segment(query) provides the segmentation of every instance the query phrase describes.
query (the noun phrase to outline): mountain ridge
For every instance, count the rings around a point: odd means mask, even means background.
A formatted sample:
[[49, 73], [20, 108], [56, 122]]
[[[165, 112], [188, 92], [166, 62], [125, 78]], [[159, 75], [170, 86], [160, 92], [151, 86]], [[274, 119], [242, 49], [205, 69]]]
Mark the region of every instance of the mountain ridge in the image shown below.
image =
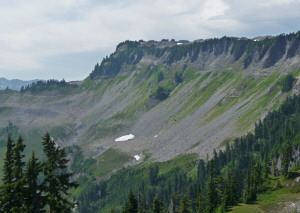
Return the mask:
[[17, 79], [13, 79], [9, 80], [5, 78], [1, 77], [0, 80], [0, 90], [3, 90], [8, 88], [10, 89], [19, 91], [23, 85], [24, 86], [25, 86], [34, 82], [36, 82], [40, 80], [38, 79], [37, 79], [25, 81]]
[[[186, 66], [191, 66], [194, 68], [204, 70], [211, 70], [216, 68], [223, 69], [227, 69], [234, 65], [239, 69], [243, 69], [252, 68], [251, 71], [258, 68], [263, 69], [267, 69], [274, 66], [280, 60], [287, 60], [296, 56], [299, 51], [299, 38], [300, 32], [296, 33], [292, 33], [287, 35], [283, 34], [273, 37], [265, 36], [252, 39], [231, 37], [224, 37], [217, 39], [213, 39], [197, 40], [193, 42], [169, 40], [164, 39], [161, 41], [127, 41], [120, 43], [117, 47], [115, 52], [108, 57], [104, 58], [100, 65], [96, 65], [93, 71], [90, 75], [91, 78], [104, 77], [110, 76], [126, 70], [119, 69], [125, 65], [132, 65], [143, 64], [159, 63], [166, 65], [171, 69], [177, 68], [170, 65], [175, 62], [184, 62]], [[292, 69], [299, 69], [298, 65]]]
[[[0, 92], [0, 108], [1, 126], [6, 126], [8, 121], [18, 124], [20, 130], [26, 137], [31, 138], [31, 144], [38, 150], [40, 137], [45, 131], [49, 131], [61, 146], [76, 144], [84, 148], [85, 155], [96, 158], [108, 150], [113, 149], [131, 156], [137, 155], [149, 155], [156, 161], [165, 161], [183, 153], [196, 153], [201, 157], [212, 153], [213, 149], [218, 148], [222, 142], [243, 134], [249, 130], [253, 129], [253, 123], [264, 116], [268, 110], [275, 109], [286, 96], [299, 93], [300, 89], [299, 81], [294, 82], [292, 92], [282, 92], [282, 82], [288, 73], [292, 73], [295, 78], [299, 77], [300, 63], [299, 43], [300, 39], [300, 32], [287, 35], [282, 35], [257, 41], [246, 39], [224, 37], [220, 39], [211, 39], [192, 43], [171, 41], [165, 41], [158, 42], [161, 48], [157, 48], [151, 44], [155, 41], [141, 45], [141, 41], [126, 41], [118, 45], [115, 52], [98, 64], [90, 75], [82, 84], [70, 89], [59, 90], [55, 89], [47, 90], [35, 93], [27, 92], [14, 92], [4, 91]], [[124, 142], [115, 142], [114, 139], [126, 134], [135, 134], [135, 139]], [[161, 100], [159, 95], [162, 90], [166, 95]], [[171, 42], [173, 46], [167, 46]]]

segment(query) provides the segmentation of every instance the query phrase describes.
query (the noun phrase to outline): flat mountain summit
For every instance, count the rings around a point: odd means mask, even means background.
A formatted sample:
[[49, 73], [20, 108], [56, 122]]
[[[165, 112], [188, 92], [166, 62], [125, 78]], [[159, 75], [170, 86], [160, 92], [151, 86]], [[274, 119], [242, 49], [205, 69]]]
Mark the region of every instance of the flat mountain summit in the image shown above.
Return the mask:
[[[223, 142], [252, 130], [256, 121], [264, 117], [269, 110], [276, 109], [287, 96], [299, 93], [300, 89], [298, 78], [300, 74], [300, 32], [286, 35], [259, 37], [253, 39], [226, 37], [193, 41], [195, 42], [170, 40], [154, 41], [126, 41], [119, 44], [115, 52], [103, 59], [100, 64], [96, 64], [92, 73], [80, 84], [59, 83], [55, 84], [35, 85], [21, 92], [0, 91], [0, 126], [5, 127], [9, 121], [16, 124], [33, 149], [39, 149], [40, 138], [45, 131], [49, 131], [62, 147], [76, 144], [84, 149], [87, 157], [98, 157], [110, 149], [133, 156], [150, 156], [156, 161], [165, 161], [183, 153], [196, 153], [202, 157], [212, 153], [213, 149], [220, 148]], [[289, 73], [295, 77], [291, 90], [283, 91], [284, 82]], [[133, 133], [134, 139], [125, 141], [115, 141], [116, 138]]]

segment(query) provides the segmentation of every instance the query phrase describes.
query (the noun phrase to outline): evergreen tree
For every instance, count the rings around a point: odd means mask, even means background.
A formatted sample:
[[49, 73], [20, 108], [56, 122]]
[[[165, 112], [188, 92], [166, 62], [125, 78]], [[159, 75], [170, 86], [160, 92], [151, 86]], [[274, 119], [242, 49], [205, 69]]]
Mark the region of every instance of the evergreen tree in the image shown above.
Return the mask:
[[177, 72], [176, 71], [174, 79], [177, 84], [179, 84], [183, 82], [182, 75]]
[[145, 209], [143, 207], [142, 200], [142, 196], [140, 191], [139, 189], [138, 196], [138, 213], [144, 213], [145, 211]]
[[282, 90], [283, 92], [287, 92], [291, 90], [293, 86], [293, 82], [296, 80], [293, 76], [292, 74], [288, 74], [285, 78], [283, 82], [283, 86]]
[[264, 169], [263, 173], [264, 179], [268, 179], [268, 177], [271, 173], [271, 168], [270, 170], [271, 165], [268, 155], [268, 153], [265, 153], [264, 160]]
[[169, 209], [171, 213], [177, 213], [179, 208], [180, 202], [181, 198], [180, 200], [180, 195], [177, 193], [173, 193], [175, 194], [172, 194], [170, 205], [170, 208]]
[[228, 172], [229, 174], [227, 180], [228, 183], [229, 181], [229, 194], [227, 200], [228, 198], [228, 203], [226, 204], [233, 206], [237, 204], [239, 199], [238, 198], [238, 190], [237, 183], [235, 175], [235, 173], [230, 170]]
[[283, 153], [282, 164], [282, 175], [285, 177], [289, 177], [289, 168], [290, 162], [294, 159], [292, 158], [293, 150], [291, 143], [288, 140], [288, 142], [285, 149]]
[[25, 148], [25, 145], [23, 144], [23, 140], [21, 136], [19, 136], [19, 137], [13, 151], [13, 161], [14, 161], [12, 174], [13, 176], [13, 183], [12, 181], [13, 189], [13, 193], [14, 197], [13, 202], [12, 200], [13, 206], [12, 211], [17, 212], [23, 212], [24, 210], [24, 197], [25, 193], [24, 182], [24, 170], [25, 162], [23, 162], [24, 155], [22, 154]]
[[231, 161], [231, 151], [230, 153], [231, 150], [229, 144], [230, 143], [226, 143], [226, 147], [225, 151], [226, 155], [226, 161], [229, 162]]
[[272, 172], [274, 176], [277, 176], [278, 174], [277, 163], [276, 159], [273, 159], [272, 162]]
[[164, 76], [162, 72], [160, 71], [159, 70], [157, 77], [158, 82], [162, 81], [164, 78]]
[[249, 167], [247, 171], [246, 184], [246, 188], [244, 192], [244, 202], [247, 203], [251, 203], [256, 200], [256, 194], [257, 192], [255, 186], [254, 169], [251, 162], [251, 164], [250, 169]]
[[220, 212], [221, 210], [222, 213], [226, 211], [228, 206], [229, 206], [230, 200], [230, 196], [231, 196], [229, 187], [229, 183], [227, 183], [225, 188], [224, 193], [222, 197], [221, 204], [219, 207], [218, 212]]
[[49, 205], [50, 213], [63, 212], [71, 212], [71, 210], [76, 204], [68, 199], [69, 194], [68, 191], [70, 188], [77, 187], [77, 183], [69, 180], [72, 174], [67, 173], [67, 165], [68, 161], [66, 158], [64, 149], [62, 149], [56, 145], [56, 143], [51, 138], [49, 133], [47, 132], [43, 138], [43, 150], [46, 156], [47, 156], [47, 160], [43, 164], [43, 171], [45, 179], [43, 185], [44, 185], [44, 189], [46, 193], [47, 204]]
[[195, 212], [200, 213], [204, 213], [205, 209], [205, 203], [204, 196], [202, 194], [201, 189], [199, 186], [198, 192], [197, 207], [197, 211]]
[[204, 188], [206, 180], [207, 175], [205, 161], [202, 159], [201, 158], [198, 164], [197, 172], [198, 182], [201, 186], [201, 188]]
[[45, 206], [45, 202], [42, 196], [42, 188], [38, 183], [38, 178], [39, 174], [42, 170], [41, 164], [40, 163], [36, 157], [34, 152], [32, 152], [32, 155], [27, 164], [26, 170], [25, 173], [25, 186], [27, 190], [24, 192], [26, 192], [24, 198], [26, 205], [26, 212], [37, 213], [42, 212], [43, 207]]
[[252, 172], [253, 176], [253, 183], [255, 191], [259, 191], [260, 188], [263, 182], [262, 173], [262, 168], [260, 162], [257, 162], [257, 163], [254, 168], [254, 171]]
[[161, 213], [165, 212], [164, 209], [165, 204], [161, 201], [159, 200], [157, 196], [155, 196], [153, 203], [153, 207], [151, 212], [154, 213]]
[[226, 211], [228, 206], [233, 206], [237, 204], [238, 202], [238, 198], [236, 181], [235, 176], [231, 169], [228, 169], [226, 178], [225, 183], [225, 188], [222, 194], [221, 204], [219, 207], [217, 212], [224, 212]]
[[14, 146], [15, 146], [12, 140], [11, 139], [10, 135], [8, 135], [7, 142], [7, 148], [5, 157], [4, 162], [3, 171], [2, 184], [3, 184], [0, 189], [0, 212], [10, 212], [14, 205], [13, 204], [14, 197], [13, 188], [13, 179], [14, 179], [13, 175], [14, 157], [13, 158], [14, 152]]
[[243, 199], [244, 203], [248, 203], [250, 199], [249, 200], [250, 186], [251, 188], [250, 182], [250, 178], [249, 169], [248, 167], [246, 179], [245, 183], [246, 181], [246, 186], [244, 190]]
[[151, 185], [156, 185], [158, 181], [158, 176], [159, 168], [156, 164], [155, 166], [151, 166], [149, 172], [149, 177]]
[[123, 211], [123, 213], [138, 213], [138, 201], [134, 195], [131, 189], [128, 196], [128, 199], [125, 205], [125, 207]]
[[192, 201], [188, 200], [187, 196], [183, 196], [180, 202], [179, 213], [190, 213], [192, 212], [190, 208], [190, 204], [191, 202]]
[[162, 101], [169, 97], [170, 91], [169, 91], [165, 88], [161, 86], [158, 86], [157, 88], [152, 95], [154, 97], [157, 99]]
[[218, 204], [218, 196], [216, 184], [216, 178], [215, 165], [215, 161], [213, 158], [210, 162], [210, 170], [208, 186], [207, 191], [207, 204], [206, 202], [207, 208], [207, 212], [210, 213], [214, 213], [216, 208], [217, 208]]
[[262, 138], [263, 134], [262, 130], [263, 126], [262, 128], [262, 123], [260, 119], [259, 122], [255, 124], [255, 139], [258, 140], [260, 138]]

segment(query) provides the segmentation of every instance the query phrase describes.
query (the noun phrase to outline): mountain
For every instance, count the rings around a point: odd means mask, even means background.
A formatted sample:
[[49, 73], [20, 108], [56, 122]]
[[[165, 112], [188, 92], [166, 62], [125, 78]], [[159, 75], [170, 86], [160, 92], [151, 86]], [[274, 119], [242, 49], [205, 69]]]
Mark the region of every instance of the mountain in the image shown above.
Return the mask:
[[[72, 194], [79, 203], [78, 210], [82, 212], [120, 212], [126, 201], [126, 196], [130, 188], [146, 209], [150, 210], [156, 196], [169, 206], [174, 207], [182, 194], [193, 200], [191, 207], [194, 211], [200, 194], [198, 189], [202, 189], [207, 211], [212, 212], [225, 212], [226, 208], [232, 208], [234, 212], [289, 212], [299, 205], [299, 154], [300, 58], [300, 32], [286, 35], [270, 36], [260, 36], [252, 39], [228, 37], [217, 39], [197, 40], [192, 42], [171, 40], [153, 41], [126, 41], [119, 44], [115, 52], [98, 63], [90, 75], [81, 82], [70, 82], [50, 80], [33, 83], [20, 91], [6, 90], [0, 91], [0, 153], [5, 154], [5, 137], [9, 131], [15, 139], [19, 133], [25, 138], [27, 157], [32, 150], [41, 155], [41, 138], [47, 130], [60, 146], [66, 146], [66, 153], [71, 160], [70, 167], [81, 186]], [[0, 168], [4, 164], [0, 158]], [[248, 203], [237, 206], [241, 202]]]
[[[111, 166], [107, 171], [127, 165], [133, 165], [137, 163], [132, 156], [141, 155], [140, 162], [149, 157], [155, 161], [165, 161], [184, 153], [196, 153], [201, 157], [212, 154], [214, 148], [219, 148], [225, 142], [253, 130], [255, 121], [264, 117], [269, 110], [276, 109], [287, 96], [299, 93], [300, 89], [298, 78], [300, 74], [300, 32], [286, 35], [260, 37], [256, 39], [225, 37], [217, 39], [198, 40], [193, 42], [169, 40], [155, 41], [126, 41], [119, 44], [115, 52], [103, 59], [100, 64], [96, 64], [94, 70], [84, 81], [71, 86], [67, 84], [52, 84], [42, 90], [37, 89], [22, 91], [0, 91], [0, 126], [5, 127], [9, 121], [17, 125], [27, 142], [27, 146], [37, 150], [40, 150], [40, 137], [48, 130], [61, 146], [79, 145], [84, 151], [84, 156], [99, 159], [112, 153], [116, 156], [123, 156], [119, 162]], [[284, 83], [289, 73], [296, 79], [292, 84], [290, 90], [283, 91]], [[126, 141], [115, 141], [116, 138], [133, 133], [134, 139]]]
[[28, 81], [24, 81], [17, 79], [15, 79], [9, 80], [5, 78], [0, 78], [0, 90], [3, 90], [8, 88], [10, 89], [19, 91], [20, 90], [22, 86], [26, 86], [34, 82], [36, 82], [39, 80], [37, 79]]

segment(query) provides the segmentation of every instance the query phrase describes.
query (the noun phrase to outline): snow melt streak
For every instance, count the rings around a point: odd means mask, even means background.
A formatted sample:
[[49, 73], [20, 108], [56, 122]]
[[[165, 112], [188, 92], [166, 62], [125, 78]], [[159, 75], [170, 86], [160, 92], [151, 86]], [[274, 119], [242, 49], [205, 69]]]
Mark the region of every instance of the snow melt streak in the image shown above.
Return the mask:
[[130, 140], [134, 138], [134, 135], [132, 134], [128, 134], [130, 135], [127, 135], [120, 137], [114, 140], [117, 142], [121, 141], [125, 141]]

